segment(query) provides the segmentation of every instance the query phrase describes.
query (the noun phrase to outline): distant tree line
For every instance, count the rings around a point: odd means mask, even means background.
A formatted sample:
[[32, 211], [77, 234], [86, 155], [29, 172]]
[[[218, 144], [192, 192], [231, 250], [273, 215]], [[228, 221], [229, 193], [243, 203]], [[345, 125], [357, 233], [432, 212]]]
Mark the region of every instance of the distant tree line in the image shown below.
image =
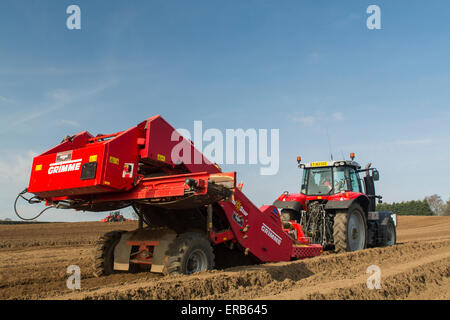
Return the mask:
[[415, 200], [397, 203], [395, 202], [391, 204], [387, 203], [377, 204], [377, 211], [390, 211], [396, 214], [401, 215], [423, 215], [430, 216], [434, 214], [430, 207], [427, 201], [425, 199], [421, 201], [419, 200]]
[[433, 195], [427, 197], [423, 200], [417, 200], [407, 201], [396, 203], [387, 203], [377, 204], [377, 211], [390, 211], [396, 214], [401, 215], [419, 215], [430, 216], [434, 215], [439, 216], [450, 215], [450, 198], [445, 204], [439, 195]]

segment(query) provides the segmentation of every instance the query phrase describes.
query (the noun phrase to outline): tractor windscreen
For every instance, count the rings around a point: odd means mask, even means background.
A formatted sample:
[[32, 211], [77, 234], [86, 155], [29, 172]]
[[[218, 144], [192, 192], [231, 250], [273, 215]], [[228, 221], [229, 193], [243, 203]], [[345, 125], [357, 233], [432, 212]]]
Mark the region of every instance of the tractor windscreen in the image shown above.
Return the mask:
[[[323, 167], [319, 168], [306, 168], [303, 173], [302, 188], [301, 193], [308, 195], [323, 195], [334, 194], [350, 190], [360, 192], [359, 180], [354, 169], [350, 169], [347, 167]], [[351, 181], [352, 185], [350, 189], [346, 182], [347, 181]]]
[[329, 194], [332, 189], [333, 184], [332, 183], [332, 167], [324, 167], [322, 168], [317, 168], [305, 169], [303, 173], [302, 193], [309, 195], [324, 195]]

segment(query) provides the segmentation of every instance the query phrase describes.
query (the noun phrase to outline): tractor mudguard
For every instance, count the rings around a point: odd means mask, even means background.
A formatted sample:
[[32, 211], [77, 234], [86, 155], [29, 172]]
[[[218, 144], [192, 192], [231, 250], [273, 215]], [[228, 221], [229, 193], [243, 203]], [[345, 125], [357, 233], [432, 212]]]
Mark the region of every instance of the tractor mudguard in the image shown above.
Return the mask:
[[392, 212], [384, 211], [379, 211], [381, 212], [374, 211], [376, 212], [369, 212], [368, 216], [368, 220], [371, 221], [375, 221], [380, 225], [387, 225], [390, 219], [394, 224], [396, 227], [397, 225], [397, 219], [396, 215]]
[[325, 206], [325, 210], [344, 210], [350, 208], [355, 202], [360, 204], [366, 213], [368, 212], [368, 208], [369, 202], [368, 198], [364, 196], [360, 196], [358, 197], [350, 200], [338, 201], [328, 201]]
[[354, 199], [350, 200], [340, 201], [328, 201], [325, 206], [325, 209], [328, 210], [328, 209], [339, 210], [347, 209], [354, 203]]
[[[392, 232], [396, 238], [397, 217], [393, 212], [380, 212], [372, 211], [368, 213], [368, 233], [369, 231], [368, 246], [370, 247], [383, 246], [387, 245], [388, 241], [389, 233], [389, 224], [392, 223], [394, 229]], [[395, 239], [394, 242], [395, 245]]]
[[276, 200], [275, 202], [274, 200], [273, 206], [280, 209], [289, 209], [294, 210], [299, 212], [304, 209], [301, 203], [297, 201], [284, 201]]

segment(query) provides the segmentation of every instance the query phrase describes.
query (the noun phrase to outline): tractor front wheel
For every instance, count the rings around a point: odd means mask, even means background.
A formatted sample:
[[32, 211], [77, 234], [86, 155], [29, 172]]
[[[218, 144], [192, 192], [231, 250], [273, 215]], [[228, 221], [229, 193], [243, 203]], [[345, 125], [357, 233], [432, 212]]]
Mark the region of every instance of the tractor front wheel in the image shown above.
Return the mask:
[[347, 212], [337, 212], [334, 218], [333, 233], [334, 244], [336, 252], [350, 252], [366, 248], [367, 236], [367, 225], [365, 215], [363, 209], [358, 204], [354, 204], [349, 208]]

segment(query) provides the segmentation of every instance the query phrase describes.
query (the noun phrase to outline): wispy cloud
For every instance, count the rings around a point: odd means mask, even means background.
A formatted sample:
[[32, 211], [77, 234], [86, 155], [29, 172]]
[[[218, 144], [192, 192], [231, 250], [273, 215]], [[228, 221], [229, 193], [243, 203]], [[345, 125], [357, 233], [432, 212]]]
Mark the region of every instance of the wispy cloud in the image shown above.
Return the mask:
[[6, 131], [11, 128], [15, 127], [33, 120], [60, 108], [60, 106], [56, 105], [55, 106], [51, 106], [46, 108], [41, 108], [31, 111], [27, 112], [26, 114], [22, 114], [17, 120], [10, 122], [9, 126], [3, 128], [5, 129], [1, 131]]
[[2, 102], [10, 104], [16, 104], [17, 102], [15, 100], [8, 98], [5, 97], [0, 95], [0, 102]]
[[322, 62], [324, 58], [324, 55], [320, 53], [316, 52], [313, 52], [308, 55], [308, 59], [307, 59], [310, 64], [318, 64]]
[[411, 140], [398, 140], [394, 142], [395, 144], [400, 145], [423, 145], [430, 144], [434, 141], [431, 139], [413, 139]]
[[91, 75], [108, 74], [112, 72], [123, 72], [131, 70], [129, 69], [137, 70], [141, 70], [144, 68], [150, 67], [155, 64], [151, 61], [146, 61], [145, 64], [132, 62], [125, 63], [113, 61], [114, 62], [103, 63], [100, 65], [88, 65], [84, 67], [76, 66], [72, 67], [48, 66], [41, 67], [27, 66], [2, 66], [0, 69], [0, 74], [7, 76], [63, 76], [86, 75], [93, 74]]
[[29, 177], [29, 172], [31, 168], [32, 160], [38, 154], [33, 151], [29, 150], [24, 152], [23, 151], [18, 153], [15, 151], [8, 152], [15, 155], [4, 157], [0, 160], [0, 181], [2, 181], [2, 186], [8, 186], [15, 185], [13, 186], [26, 184]]
[[318, 119], [320, 119], [321, 123], [323, 121], [340, 121], [344, 120], [344, 116], [342, 112], [335, 112], [330, 115], [309, 115], [297, 117], [292, 118], [292, 121], [299, 123], [301, 123], [307, 126], [312, 126], [316, 124]]
[[[81, 90], [56, 88], [45, 93], [45, 99], [38, 106], [28, 110], [24, 108], [20, 111], [20, 116], [14, 118], [17, 120], [10, 121], [7, 126], [4, 126], [0, 132], [4, 132], [12, 128], [29, 122], [57, 110], [61, 109], [74, 103], [82, 99], [91, 97], [101, 93], [103, 91], [115, 85], [119, 82], [117, 79], [111, 79], [107, 81], [104, 81], [95, 87]], [[72, 126], [76, 123], [72, 122]]]
[[352, 13], [347, 14], [349, 15], [344, 16], [340, 19], [335, 20], [335, 23], [334, 23], [336, 27], [348, 27], [348, 26], [358, 22], [364, 21], [364, 15], [360, 12], [354, 12]]
[[57, 124], [63, 126], [67, 126], [78, 127], [81, 125], [77, 122], [72, 120], [61, 119], [57, 121]]
[[336, 121], [340, 121], [344, 120], [344, 117], [342, 112], [336, 112], [332, 114], [332, 119]]
[[[0, 207], [0, 218], [10, 218], [17, 219], [13, 213], [13, 203], [18, 193], [25, 189], [28, 185], [32, 166], [32, 159], [39, 154], [31, 150], [23, 150], [12, 149], [8, 150], [3, 150], [3, 155], [0, 160], [0, 202], [3, 204]], [[24, 201], [19, 203], [19, 211], [25, 212], [23, 208], [26, 207], [27, 209], [32, 206], [23, 205]], [[30, 216], [31, 217], [34, 211]]]
[[296, 122], [301, 123], [305, 125], [310, 126], [314, 125], [316, 121], [315, 117], [311, 116], [306, 116], [302, 117], [297, 117], [293, 118], [293, 121]]

